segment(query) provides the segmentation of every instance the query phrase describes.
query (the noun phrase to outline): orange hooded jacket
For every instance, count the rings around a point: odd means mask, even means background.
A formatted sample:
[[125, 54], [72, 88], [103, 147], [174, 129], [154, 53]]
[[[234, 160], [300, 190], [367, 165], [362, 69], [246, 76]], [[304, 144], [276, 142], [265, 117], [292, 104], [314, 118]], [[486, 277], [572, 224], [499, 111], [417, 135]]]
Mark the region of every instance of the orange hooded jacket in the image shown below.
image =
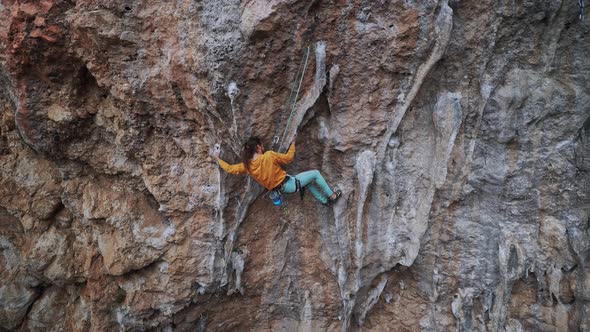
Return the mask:
[[291, 144], [286, 154], [283, 154], [272, 151], [267, 151], [250, 162], [248, 170], [243, 163], [231, 165], [220, 159], [217, 160], [222, 169], [231, 174], [248, 174], [267, 189], [271, 190], [278, 186], [285, 178], [287, 174], [280, 165], [290, 164], [293, 161], [295, 153], [295, 144]]

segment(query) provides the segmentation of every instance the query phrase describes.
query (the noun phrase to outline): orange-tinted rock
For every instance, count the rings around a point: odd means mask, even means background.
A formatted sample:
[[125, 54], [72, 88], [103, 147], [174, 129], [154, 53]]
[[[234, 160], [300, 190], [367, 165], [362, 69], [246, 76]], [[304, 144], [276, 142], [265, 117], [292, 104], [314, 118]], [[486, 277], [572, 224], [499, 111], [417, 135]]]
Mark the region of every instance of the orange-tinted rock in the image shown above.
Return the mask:
[[45, 24], [45, 18], [41, 16], [37, 16], [34, 21], [34, 24], [37, 26], [44, 26]]
[[20, 5], [20, 11], [24, 13], [29, 16], [34, 16], [41, 10], [36, 2], [28, 2], [30, 3], [25, 3]]

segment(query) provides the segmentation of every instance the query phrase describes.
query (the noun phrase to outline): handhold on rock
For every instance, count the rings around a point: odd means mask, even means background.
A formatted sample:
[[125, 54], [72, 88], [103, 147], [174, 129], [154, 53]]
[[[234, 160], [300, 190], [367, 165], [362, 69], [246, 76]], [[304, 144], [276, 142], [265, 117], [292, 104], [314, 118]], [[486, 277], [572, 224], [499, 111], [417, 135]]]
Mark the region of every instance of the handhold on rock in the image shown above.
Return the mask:
[[233, 104], [237, 96], [239, 95], [240, 91], [235, 82], [230, 82], [227, 87], [227, 95], [230, 99], [231, 103]]
[[213, 149], [209, 151], [209, 155], [214, 159], [215, 162], [220, 156], [221, 148], [221, 146], [219, 143], [215, 143]]

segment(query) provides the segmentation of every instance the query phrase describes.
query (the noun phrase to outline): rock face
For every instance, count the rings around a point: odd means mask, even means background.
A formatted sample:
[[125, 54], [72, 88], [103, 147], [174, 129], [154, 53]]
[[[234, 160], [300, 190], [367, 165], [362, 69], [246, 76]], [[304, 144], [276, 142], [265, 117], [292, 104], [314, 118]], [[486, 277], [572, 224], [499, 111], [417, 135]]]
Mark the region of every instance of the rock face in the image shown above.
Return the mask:
[[[579, 20], [578, 1], [309, 1], [213, 0], [191, 1], [4, 0], [0, 5], [0, 328], [11, 330], [92, 331], [115, 330], [261, 330], [586, 331], [590, 325], [590, 20]], [[275, 208], [251, 179], [223, 174], [208, 154], [220, 142], [224, 160], [237, 163], [242, 144], [250, 135], [260, 135], [269, 147], [277, 130], [285, 132], [277, 147], [284, 149], [296, 136], [297, 156], [287, 170], [292, 174], [318, 168], [330, 184], [343, 190], [344, 195], [333, 207], [324, 207], [311, 198], [287, 197], [287, 207]], [[299, 90], [294, 106], [286, 101]], [[300, 83], [296, 80], [298, 69], [305, 73]]]

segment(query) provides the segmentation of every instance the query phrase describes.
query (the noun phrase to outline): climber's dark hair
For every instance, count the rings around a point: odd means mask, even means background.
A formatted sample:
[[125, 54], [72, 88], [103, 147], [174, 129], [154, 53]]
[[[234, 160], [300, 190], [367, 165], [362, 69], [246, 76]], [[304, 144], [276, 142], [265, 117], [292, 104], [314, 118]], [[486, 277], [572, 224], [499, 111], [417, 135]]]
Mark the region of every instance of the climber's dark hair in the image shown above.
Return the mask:
[[248, 139], [244, 145], [244, 148], [242, 154], [242, 161], [246, 168], [247, 169], [249, 169], [249, 165], [250, 161], [256, 152], [256, 147], [261, 144], [261, 140], [258, 136], [253, 136]]

